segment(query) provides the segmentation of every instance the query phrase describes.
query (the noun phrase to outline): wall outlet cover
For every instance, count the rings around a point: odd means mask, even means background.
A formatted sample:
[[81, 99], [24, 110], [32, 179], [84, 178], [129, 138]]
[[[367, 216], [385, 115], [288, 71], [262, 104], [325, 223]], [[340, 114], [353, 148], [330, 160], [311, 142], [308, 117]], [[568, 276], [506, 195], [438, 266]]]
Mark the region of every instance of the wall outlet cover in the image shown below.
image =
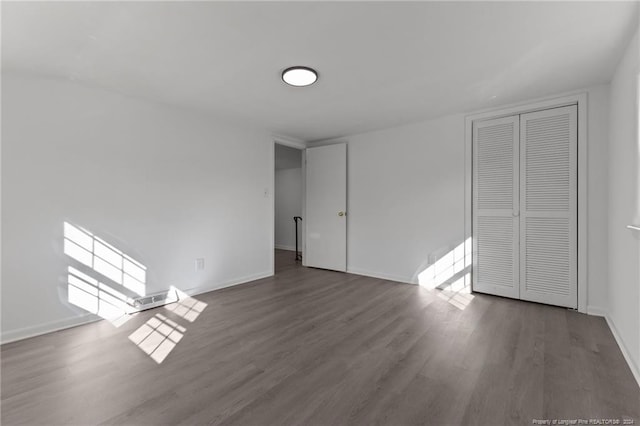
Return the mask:
[[196, 271], [203, 270], [204, 268], [204, 258], [197, 258], [195, 262], [195, 267]]

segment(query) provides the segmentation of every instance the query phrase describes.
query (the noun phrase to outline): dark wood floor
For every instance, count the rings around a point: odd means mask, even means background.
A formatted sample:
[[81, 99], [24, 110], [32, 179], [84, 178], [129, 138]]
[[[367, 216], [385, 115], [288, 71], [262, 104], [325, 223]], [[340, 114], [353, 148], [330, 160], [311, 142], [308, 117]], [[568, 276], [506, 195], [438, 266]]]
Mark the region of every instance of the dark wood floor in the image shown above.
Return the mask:
[[[2, 346], [2, 424], [224, 424], [247, 425], [425, 425], [465, 425], [532, 424], [532, 419], [640, 419], [640, 391], [604, 320], [564, 309], [482, 295], [454, 295], [367, 277], [298, 267], [293, 261], [293, 252], [277, 252], [277, 276], [252, 283], [196, 296], [201, 303], [171, 310], [160, 308], [140, 313], [119, 327], [103, 321]], [[170, 335], [169, 340], [152, 336], [155, 331]]]

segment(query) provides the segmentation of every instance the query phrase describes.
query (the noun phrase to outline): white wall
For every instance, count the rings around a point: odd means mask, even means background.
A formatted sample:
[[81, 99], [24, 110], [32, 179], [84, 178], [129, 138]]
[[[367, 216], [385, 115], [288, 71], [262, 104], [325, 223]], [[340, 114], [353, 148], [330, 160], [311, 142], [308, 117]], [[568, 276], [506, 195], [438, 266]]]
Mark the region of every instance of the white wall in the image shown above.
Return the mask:
[[[302, 168], [292, 168], [290, 169], [281, 169], [275, 171], [275, 247], [280, 249], [291, 250], [295, 250], [296, 241], [295, 240], [294, 216], [302, 216]], [[301, 234], [304, 228], [300, 222], [299, 227], [299, 238], [298, 240], [299, 248], [302, 252], [302, 245]]]
[[640, 224], [640, 146], [638, 128], [638, 81], [640, 77], [640, 54], [637, 33], [628, 47], [624, 57], [618, 66], [611, 84], [610, 113], [609, 180], [609, 308], [608, 320], [620, 344], [640, 383], [640, 233], [626, 229], [627, 224]]
[[296, 147], [286, 146], [288, 145], [282, 145], [279, 140], [275, 145], [275, 170], [283, 169], [287, 169], [302, 168], [302, 150], [305, 145]]
[[464, 239], [464, 116], [454, 115], [422, 123], [348, 137], [348, 225], [347, 252], [348, 271], [357, 273], [382, 277], [404, 282], [415, 282], [418, 273], [427, 266], [428, 254], [458, 245]]
[[609, 84], [590, 88], [588, 92], [588, 127], [587, 131], [588, 145], [587, 183], [588, 187], [587, 236], [588, 247], [587, 252], [587, 266], [588, 288], [587, 312], [596, 315], [604, 315], [608, 305], [608, 291], [607, 287], [608, 273], [608, 172], [608, 146], [609, 116]]
[[[66, 302], [66, 267], [73, 263], [62, 251], [64, 220], [80, 225], [141, 262], [148, 268], [147, 293], [153, 293], [174, 286], [194, 294], [272, 274], [273, 201], [264, 195], [265, 188], [272, 195], [272, 141], [268, 134], [218, 125], [210, 118], [65, 81], [2, 74], [2, 341], [9, 340], [89, 320], [84, 311]], [[205, 270], [195, 272], [195, 258], [205, 258]]]
[[[381, 277], [404, 282], [417, 282], [417, 277], [434, 259], [440, 257], [464, 241], [465, 233], [464, 203], [465, 199], [464, 140], [465, 115], [458, 114], [416, 124], [351, 136], [341, 139], [348, 142], [348, 268], [350, 272]], [[609, 85], [587, 88], [588, 102], [588, 305], [596, 313], [603, 314], [607, 305], [607, 160], [608, 114]]]

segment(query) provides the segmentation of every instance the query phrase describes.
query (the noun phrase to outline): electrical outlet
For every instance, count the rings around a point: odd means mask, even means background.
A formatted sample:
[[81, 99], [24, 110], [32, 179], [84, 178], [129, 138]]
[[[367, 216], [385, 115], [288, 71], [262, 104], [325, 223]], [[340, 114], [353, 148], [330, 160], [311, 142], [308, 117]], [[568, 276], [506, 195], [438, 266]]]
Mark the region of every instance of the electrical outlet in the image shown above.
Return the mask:
[[195, 270], [198, 271], [203, 270], [204, 268], [204, 258], [197, 258], [195, 262]]

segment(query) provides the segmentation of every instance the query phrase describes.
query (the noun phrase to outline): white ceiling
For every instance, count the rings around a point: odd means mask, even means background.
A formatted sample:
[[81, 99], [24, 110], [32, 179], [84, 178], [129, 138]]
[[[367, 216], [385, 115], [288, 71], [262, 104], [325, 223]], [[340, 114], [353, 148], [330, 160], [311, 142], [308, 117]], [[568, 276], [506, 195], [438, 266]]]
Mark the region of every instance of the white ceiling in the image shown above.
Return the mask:
[[[295, 2], [68, 2], [62, 3], [2, 2], [2, 70], [21, 71], [66, 78], [152, 100], [204, 111], [223, 119], [308, 141], [330, 138], [432, 118], [454, 112], [469, 111], [608, 82], [637, 25], [638, 2]], [[308, 88], [290, 88], [280, 81], [281, 70], [292, 65], [307, 65], [319, 70], [319, 82]]]

